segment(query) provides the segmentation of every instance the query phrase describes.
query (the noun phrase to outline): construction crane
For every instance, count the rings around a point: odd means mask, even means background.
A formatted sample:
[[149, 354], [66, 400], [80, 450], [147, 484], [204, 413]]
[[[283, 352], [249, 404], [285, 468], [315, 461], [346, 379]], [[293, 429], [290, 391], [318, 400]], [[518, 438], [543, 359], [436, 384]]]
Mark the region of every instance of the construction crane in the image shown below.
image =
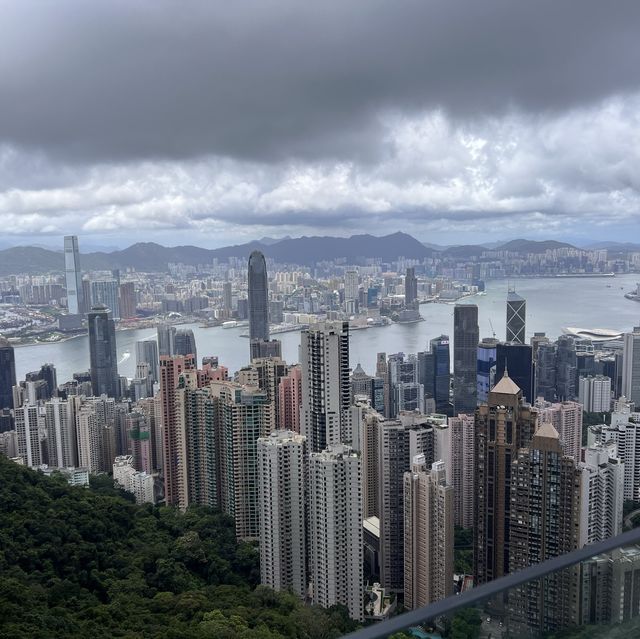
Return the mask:
[[496, 338], [496, 334], [491, 320], [489, 317], [489, 321], [488, 319], [490, 325], [493, 337], [494, 338]]

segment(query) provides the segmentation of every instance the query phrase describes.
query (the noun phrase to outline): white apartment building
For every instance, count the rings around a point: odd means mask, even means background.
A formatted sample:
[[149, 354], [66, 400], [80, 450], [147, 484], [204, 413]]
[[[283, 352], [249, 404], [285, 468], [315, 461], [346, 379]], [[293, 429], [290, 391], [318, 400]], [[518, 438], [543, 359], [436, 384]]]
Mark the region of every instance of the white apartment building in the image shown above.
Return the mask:
[[260, 514], [260, 567], [261, 583], [277, 591], [291, 590], [303, 599], [306, 595], [307, 582], [306, 559], [307, 555], [306, 540], [306, 441], [305, 437], [291, 431], [278, 430], [265, 437], [258, 439], [257, 447], [258, 459], [258, 494]]
[[123, 455], [115, 458], [113, 465], [113, 480], [128, 492], [133, 493], [138, 504], [147, 503], [155, 503], [155, 476], [143, 472], [137, 471], [133, 466], [133, 457], [130, 455]]
[[351, 443], [353, 438], [350, 413], [351, 391], [349, 372], [349, 322], [325, 322], [312, 327], [302, 332], [299, 352], [302, 377], [301, 433], [306, 436], [310, 452], [321, 452], [332, 444], [344, 442]]
[[78, 465], [74, 404], [72, 400], [65, 400], [55, 397], [45, 403], [45, 421], [47, 433], [49, 462], [48, 466], [61, 468], [74, 467]]
[[15, 409], [14, 414], [18, 448], [18, 456], [22, 457], [25, 465], [33, 468], [40, 466], [43, 462], [42, 443], [45, 433], [45, 425], [44, 414], [40, 406], [28, 404]]
[[362, 524], [361, 465], [359, 455], [348, 446], [336, 443], [321, 453], [311, 453], [309, 465], [309, 527], [311, 590], [312, 603], [326, 607], [341, 603], [347, 607], [352, 619], [363, 621], [363, 537]]
[[617, 447], [615, 441], [610, 441], [582, 449], [584, 461], [579, 465], [583, 473], [581, 502], [580, 533], [580, 546], [597, 542], [610, 538], [622, 532], [624, 492], [624, 466], [622, 462], [617, 456]]
[[579, 382], [579, 392], [578, 401], [583, 407], [585, 411], [599, 413], [611, 411], [611, 379], [606, 376], [599, 375], [597, 376], [580, 377]]

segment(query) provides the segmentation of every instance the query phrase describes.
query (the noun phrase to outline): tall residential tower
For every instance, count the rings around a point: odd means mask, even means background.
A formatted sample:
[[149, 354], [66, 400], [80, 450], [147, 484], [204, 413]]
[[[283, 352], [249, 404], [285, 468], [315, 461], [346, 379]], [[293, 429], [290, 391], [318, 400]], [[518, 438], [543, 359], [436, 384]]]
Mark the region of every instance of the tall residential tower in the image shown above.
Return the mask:
[[349, 323], [345, 321], [317, 324], [302, 332], [300, 351], [300, 361], [302, 373], [302, 388], [301, 433], [306, 436], [310, 452], [321, 452], [332, 444], [352, 442], [349, 411], [351, 390], [349, 374]]

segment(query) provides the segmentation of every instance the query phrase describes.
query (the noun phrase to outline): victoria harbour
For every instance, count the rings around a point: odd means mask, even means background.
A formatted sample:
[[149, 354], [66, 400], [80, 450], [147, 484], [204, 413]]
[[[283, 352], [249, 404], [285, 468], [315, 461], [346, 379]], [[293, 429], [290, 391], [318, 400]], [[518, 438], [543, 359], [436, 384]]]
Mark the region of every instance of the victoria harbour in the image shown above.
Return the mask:
[[[558, 337], [564, 327], [604, 328], [627, 331], [640, 323], [640, 304], [624, 297], [625, 292], [636, 287], [637, 273], [608, 278], [541, 278], [519, 279], [509, 283], [504, 279], [487, 282], [486, 293], [465, 298], [462, 302], [478, 304], [480, 334], [484, 337], [496, 336], [504, 339], [506, 318], [505, 303], [508, 288], [510, 283], [527, 300], [527, 340], [535, 332], [544, 332], [551, 337]], [[414, 353], [424, 349], [430, 339], [441, 334], [453, 335], [453, 304], [432, 303], [420, 305], [420, 312], [426, 321], [410, 324], [397, 324], [352, 331], [350, 337], [350, 362], [353, 368], [359, 362], [368, 373], [374, 372], [376, 353]], [[16, 348], [16, 371], [19, 378], [46, 362], [55, 362], [59, 381], [70, 379], [73, 373], [87, 370], [89, 365], [88, 336], [81, 336], [59, 343], [30, 345]], [[221, 364], [227, 366], [232, 373], [248, 363], [249, 340], [241, 336], [247, 328], [202, 328], [198, 323], [183, 326], [194, 330], [199, 356], [217, 355]], [[132, 378], [135, 372], [135, 341], [156, 338], [155, 329], [117, 331], [118, 370], [120, 374]], [[283, 358], [290, 363], [297, 362], [301, 333], [295, 331], [275, 335], [282, 343]]]

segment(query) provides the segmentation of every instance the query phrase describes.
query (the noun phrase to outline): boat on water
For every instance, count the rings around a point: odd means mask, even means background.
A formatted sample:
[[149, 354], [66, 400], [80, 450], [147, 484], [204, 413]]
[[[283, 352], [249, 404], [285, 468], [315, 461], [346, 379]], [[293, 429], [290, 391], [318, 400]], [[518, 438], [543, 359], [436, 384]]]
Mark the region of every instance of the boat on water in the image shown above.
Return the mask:
[[229, 320], [222, 323], [222, 327], [223, 329], [227, 329], [234, 328], [238, 326], [238, 322], [233, 320]]
[[609, 272], [605, 273], [559, 273], [554, 275], [554, 277], [559, 278], [607, 278], [616, 276], [615, 272]]
[[638, 283], [635, 291], [630, 292], [625, 294], [624, 298], [634, 301], [640, 302], [640, 283]]

